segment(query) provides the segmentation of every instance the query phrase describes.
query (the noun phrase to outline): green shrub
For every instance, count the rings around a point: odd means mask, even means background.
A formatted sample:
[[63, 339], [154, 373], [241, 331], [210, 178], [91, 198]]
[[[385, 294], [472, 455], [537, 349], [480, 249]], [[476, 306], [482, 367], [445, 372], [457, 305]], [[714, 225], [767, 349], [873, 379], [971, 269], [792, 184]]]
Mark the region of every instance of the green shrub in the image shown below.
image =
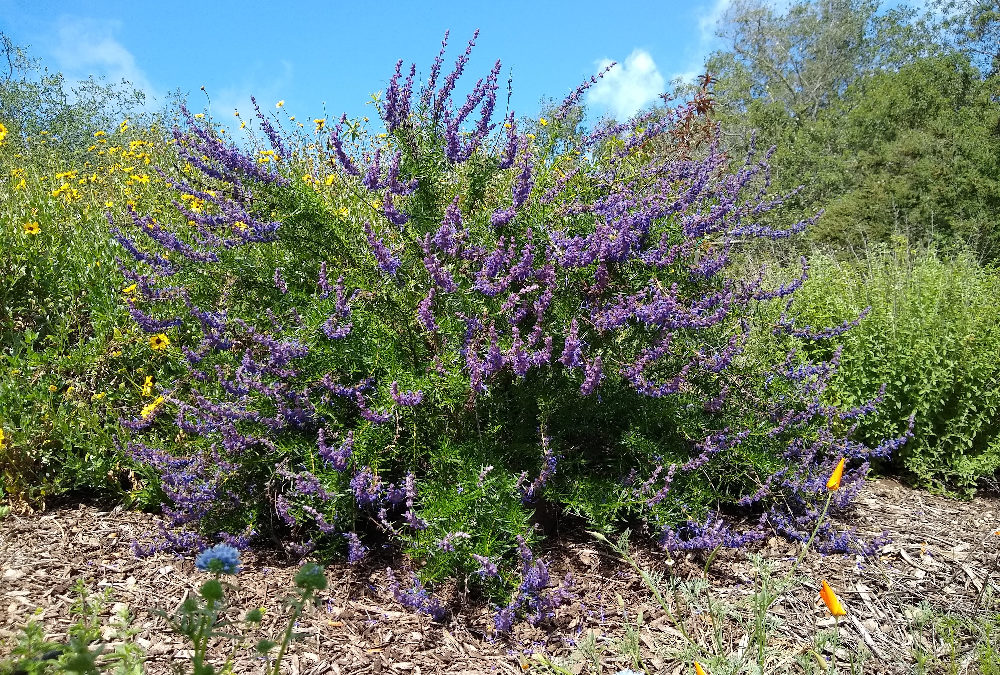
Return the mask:
[[[538, 121], [493, 120], [499, 64], [463, 103], [449, 100], [466, 61], [461, 56], [450, 76], [421, 90], [398, 69], [378, 107], [385, 131], [372, 133], [361, 120], [319, 121], [307, 133], [285, 134], [283, 111], [246, 119], [260, 128], [241, 148], [231, 144], [208, 116], [191, 114], [174, 136], [180, 161], [163, 169], [176, 194], [174, 213], [116, 218], [113, 236], [134, 261], [125, 274], [140, 286], [132, 314], [165, 364], [183, 363], [158, 381], [157, 398], [123, 418], [123, 444], [138, 462], [158, 471], [166, 518], [158, 538], [139, 542], [137, 551], [190, 550], [220, 540], [242, 546], [254, 536], [275, 536], [295, 551], [346, 552], [351, 563], [361, 560], [367, 547], [397, 541], [421, 568], [420, 578], [394, 587], [399, 601], [437, 616], [443, 612], [422, 584], [454, 576], [508, 604], [495, 617], [497, 630], [507, 630], [517, 615], [540, 621], [565, 597], [565, 587], [551, 588], [546, 567], [528, 547], [536, 532], [568, 514], [604, 530], [640, 521], [671, 550], [744, 545], [775, 531], [806, 541], [833, 466], [845, 455], [851, 465], [832, 507], [844, 509], [861, 487], [870, 457], [888, 454], [899, 441], [864, 446], [849, 441], [841, 409], [824, 404], [830, 367], [787, 352], [812, 336], [787, 324], [775, 335], [755, 321], [760, 311], [798, 288], [799, 268], [746, 277], [733, 264], [750, 241], [785, 239], [807, 225], [776, 231], [759, 220], [781, 202], [767, 197], [767, 159], [731, 162], [717, 147], [692, 140], [691, 130], [705, 127], [697, 101], [584, 132], [570, 122], [573, 97]], [[859, 550], [858, 541], [824, 524], [816, 544], [826, 550]], [[719, 510], [757, 508], [761, 523], [743, 529]], [[744, 352], [750, 343], [769, 344], [768, 360]]]
[[811, 276], [794, 302], [793, 313], [802, 324], [822, 325], [847, 319], [870, 307], [867, 317], [843, 338], [842, 367], [832, 387], [843, 405], [855, 405], [884, 383], [886, 396], [877, 413], [862, 420], [862, 438], [874, 439], [900, 433], [914, 415], [914, 438], [893, 459], [919, 485], [970, 496], [980, 481], [993, 479], [1000, 464], [1000, 440], [998, 436], [1000, 395], [1000, 277], [994, 269], [979, 266], [971, 256], [939, 257], [934, 250], [913, 250], [902, 247], [873, 249], [864, 261], [838, 262], [824, 255], [812, 256]]

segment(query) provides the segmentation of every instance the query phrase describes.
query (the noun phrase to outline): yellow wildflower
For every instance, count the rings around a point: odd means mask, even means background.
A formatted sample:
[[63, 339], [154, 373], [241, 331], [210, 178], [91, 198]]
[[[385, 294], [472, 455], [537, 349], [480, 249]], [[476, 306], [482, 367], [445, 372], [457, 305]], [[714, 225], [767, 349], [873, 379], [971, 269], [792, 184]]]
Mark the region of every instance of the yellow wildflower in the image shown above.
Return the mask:
[[154, 377], [151, 375], [146, 375], [142, 389], [142, 394], [145, 398], [152, 394], [154, 383]]
[[55, 385], [49, 385], [48, 390], [52, 393], [56, 392], [58, 389], [59, 388]]
[[316, 126], [315, 130], [317, 133], [323, 131], [325, 124], [325, 118], [313, 119]]
[[94, 138], [98, 138], [106, 135], [106, 131], [98, 131], [93, 134]]
[[706, 672], [698, 662], [694, 662], [695, 670], [696, 675], [706, 675]]
[[154, 414], [160, 406], [164, 401], [164, 397], [158, 396], [155, 400], [151, 402], [142, 408], [141, 413], [141, 417], [147, 418]]
[[2, 428], [0, 428], [0, 449], [4, 448], [5, 442], [5, 436], [4, 432]]
[[0, 123], [0, 143], [2, 143], [6, 137], [8, 133], [7, 127]]
[[38, 222], [30, 222], [24, 224], [23, 228], [25, 232], [30, 235], [37, 235], [40, 231], [40, 227]]
[[166, 335], [162, 333], [150, 337], [149, 341], [151, 348], [158, 351], [165, 350], [169, 346], [170, 342]]
[[193, 116], [197, 119], [201, 119], [205, 117], [204, 113], [197, 113]]
[[128, 126], [128, 119], [124, 119], [126, 120], [123, 120], [119, 127], [119, 133], [123, 133], [127, 130]]
[[276, 105], [276, 108], [280, 108], [284, 106], [285, 103], [284, 100], [279, 100]]
[[546, 118], [542, 117], [540, 118], [539, 119], [539, 124], [542, 126], [547, 126], [548, 122]]
[[137, 285], [138, 284], [134, 283], [129, 286], [123, 289], [121, 293], [128, 295], [135, 293], [137, 289]]

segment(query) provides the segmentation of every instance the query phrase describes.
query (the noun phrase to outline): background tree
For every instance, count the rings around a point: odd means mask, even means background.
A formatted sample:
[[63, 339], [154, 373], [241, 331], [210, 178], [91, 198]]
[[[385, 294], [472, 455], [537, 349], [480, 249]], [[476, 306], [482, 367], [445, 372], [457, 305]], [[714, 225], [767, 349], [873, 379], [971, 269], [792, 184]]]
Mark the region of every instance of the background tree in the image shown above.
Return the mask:
[[15, 44], [8, 35], [0, 33], [0, 118], [11, 128], [11, 132], [26, 136], [45, 131], [51, 140], [67, 147], [79, 149], [87, 147], [94, 132], [114, 128], [127, 116], [134, 116], [143, 110], [146, 96], [125, 79], [113, 84], [92, 75], [84, 80], [72, 82], [59, 72], [53, 72], [31, 57], [27, 48]]
[[[843, 248], [863, 246], [900, 233], [915, 241], [940, 240], [972, 244], [983, 260], [996, 256], [995, 230], [997, 193], [998, 112], [995, 83], [977, 68], [973, 47], [983, 52], [993, 30], [988, 9], [954, 10], [948, 19], [937, 22], [906, 7], [882, 10], [878, 2], [851, 0], [807, 1], [795, 3], [783, 15], [759, 2], [742, 1], [732, 5], [718, 28], [726, 46], [709, 57], [706, 68], [717, 78], [715, 93], [725, 141], [737, 156], [752, 137], [763, 147], [777, 146], [775, 186], [784, 192], [799, 189], [783, 218], [792, 219], [824, 211], [812, 234], [813, 240]], [[978, 31], [958, 33], [959, 17]]]

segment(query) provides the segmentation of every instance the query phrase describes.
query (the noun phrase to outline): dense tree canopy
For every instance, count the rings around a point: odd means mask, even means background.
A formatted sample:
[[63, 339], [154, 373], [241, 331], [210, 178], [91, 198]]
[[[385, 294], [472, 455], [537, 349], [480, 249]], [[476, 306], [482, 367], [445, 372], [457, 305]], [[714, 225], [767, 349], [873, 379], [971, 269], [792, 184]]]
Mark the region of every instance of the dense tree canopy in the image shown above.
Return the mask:
[[775, 187], [787, 191], [802, 187], [794, 200], [798, 206], [787, 217], [825, 211], [812, 235], [823, 242], [856, 247], [900, 233], [915, 241], [939, 240], [971, 244], [984, 260], [998, 255], [996, 216], [1000, 200], [997, 159], [1000, 155], [1000, 107], [997, 102], [997, 79], [980, 69], [996, 27], [989, 10], [972, 2], [966, 7], [952, 7], [950, 17], [937, 23], [906, 8], [882, 10], [877, 2], [850, 0], [797, 2], [782, 15], [761, 3], [741, 1], [732, 6], [718, 29], [727, 46], [710, 57], [706, 67], [717, 79], [715, 92], [725, 139], [732, 149], [742, 151], [751, 137], [763, 146], [777, 145]]

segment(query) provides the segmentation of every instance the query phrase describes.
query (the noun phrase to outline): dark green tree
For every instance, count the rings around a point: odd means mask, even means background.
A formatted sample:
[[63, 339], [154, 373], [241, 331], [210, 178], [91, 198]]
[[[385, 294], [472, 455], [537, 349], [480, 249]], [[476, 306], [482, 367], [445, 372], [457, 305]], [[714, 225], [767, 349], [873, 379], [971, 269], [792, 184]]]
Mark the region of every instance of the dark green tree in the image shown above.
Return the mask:
[[[808, 0], [796, 3], [782, 14], [754, 0], [742, 0], [731, 7], [718, 28], [726, 47], [710, 56], [706, 66], [716, 79], [715, 93], [723, 137], [735, 155], [744, 152], [751, 137], [763, 148], [777, 145], [775, 187], [783, 191], [799, 189], [785, 218], [799, 218], [824, 211], [811, 236], [840, 247], [864, 246], [897, 233], [917, 241], [970, 242], [982, 258], [992, 258], [999, 252], [994, 233], [998, 200], [998, 115], [996, 86], [977, 69], [971, 47], [959, 49], [954, 17], [939, 22], [903, 6], [883, 11], [875, 0]], [[980, 46], [994, 28], [985, 25], [990, 12], [966, 10], [966, 26], [979, 26]]]

